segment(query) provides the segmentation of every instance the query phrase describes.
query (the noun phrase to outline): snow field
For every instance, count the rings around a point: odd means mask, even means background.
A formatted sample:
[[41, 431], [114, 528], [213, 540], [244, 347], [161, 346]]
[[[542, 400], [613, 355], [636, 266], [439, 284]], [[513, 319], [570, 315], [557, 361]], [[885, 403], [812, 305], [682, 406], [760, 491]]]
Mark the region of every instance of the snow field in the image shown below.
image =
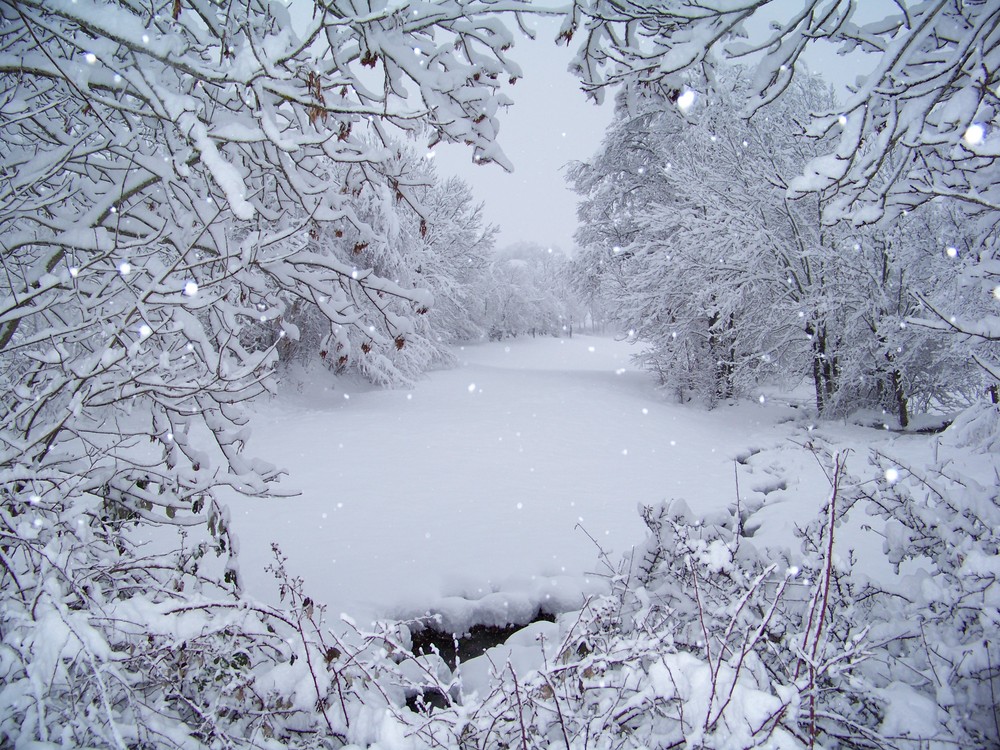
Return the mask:
[[412, 390], [353, 389], [322, 371], [291, 395], [280, 396], [256, 410], [248, 453], [264, 456], [290, 472], [285, 487], [300, 490], [299, 497], [269, 501], [229, 498], [234, 528], [241, 541], [241, 572], [250, 595], [276, 602], [276, 588], [263, 568], [271, 561], [270, 542], [277, 542], [315, 601], [326, 603], [334, 617], [344, 611], [357, 618], [418, 616], [433, 611], [447, 627], [527, 621], [539, 607], [558, 612], [578, 607], [586, 593], [600, 590], [606, 570], [591, 535], [614, 564], [646, 535], [637, 507], [667, 499], [682, 498], [698, 513], [723, 509], [735, 499], [737, 474], [743, 499], [764, 504], [760, 540], [794, 545], [792, 526], [808, 521], [830, 493], [816, 458], [793, 444], [809, 434], [801, 411], [772, 401], [741, 403], [707, 412], [699, 407], [669, 403], [657, 391], [652, 378], [630, 366], [631, 345], [609, 339], [578, 336], [570, 339], [539, 338], [473, 345], [456, 349], [459, 367], [431, 373]]

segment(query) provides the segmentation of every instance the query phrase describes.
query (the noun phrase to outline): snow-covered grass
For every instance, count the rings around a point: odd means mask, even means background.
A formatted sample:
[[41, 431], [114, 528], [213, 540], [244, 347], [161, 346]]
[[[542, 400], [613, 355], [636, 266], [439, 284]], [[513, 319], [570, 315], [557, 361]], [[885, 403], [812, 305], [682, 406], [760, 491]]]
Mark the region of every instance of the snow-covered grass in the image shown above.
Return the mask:
[[277, 542], [287, 556], [289, 570], [305, 579], [306, 591], [335, 615], [404, 617], [434, 610], [450, 624], [525, 622], [539, 605], [558, 612], [579, 607], [584, 593], [602, 585], [606, 571], [591, 535], [615, 564], [647, 535], [637, 507], [682, 497], [697, 514], [724, 509], [739, 495], [747, 507], [764, 503], [749, 525], [759, 525], [756, 541], [794, 547], [793, 528], [810, 521], [830, 493], [821, 464], [804, 445], [821, 437], [857, 451], [848, 468], [864, 469], [864, 445], [885, 441], [927, 443], [931, 437], [901, 437], [855, 426], [827, 424], [815, 429], [807, 409], [773, 398], [723, 405], [713, 410], [672, 403], [657, 391], [654, 379], [630, 366], [631, 345], [605, 338], [577, 336], [567, 339], [542, 338], [478, 344], [457, 349], [458, 367], [431, 373], [412, 390], [378, 390], [348, 386], [324, 371], [311, 372], [300, 385], [256, 409], [248, 452], [272, 460], [290, 472], [285, 485], [302, 493], [294, 498], [264, 501], [230, 498], [234, 528], [241, 541], [241, 573], [251, 595], [275, 602], [276, 586], [262, 570], [271, 560], [270, 542]]

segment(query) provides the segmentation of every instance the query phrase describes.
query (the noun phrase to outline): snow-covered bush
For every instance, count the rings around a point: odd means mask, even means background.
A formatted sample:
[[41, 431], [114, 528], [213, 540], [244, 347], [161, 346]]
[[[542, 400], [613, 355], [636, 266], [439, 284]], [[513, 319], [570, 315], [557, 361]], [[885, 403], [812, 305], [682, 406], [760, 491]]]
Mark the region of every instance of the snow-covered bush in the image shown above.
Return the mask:
[[937, 725], [936, 739], [950, 738], [962, 747], [994, 747], [1000, 744], [1000, 650], [1000, 436], [1000, 409], [995, 406], [966, 409], [936, 442], [934, 459], [925, 466], [911, 466], [890, 455], [874, 454], [871, 462], [883, 476], [877, 484], [859, 482], [855, 496], [870, 515], [885, 521], [884, 554], [902, 575], [897, 584], [888, 585], [873, 638], [890, 639], [897, 644], [886, 664], [901, 696], [910, 691], [929, 707], [924, 720]]

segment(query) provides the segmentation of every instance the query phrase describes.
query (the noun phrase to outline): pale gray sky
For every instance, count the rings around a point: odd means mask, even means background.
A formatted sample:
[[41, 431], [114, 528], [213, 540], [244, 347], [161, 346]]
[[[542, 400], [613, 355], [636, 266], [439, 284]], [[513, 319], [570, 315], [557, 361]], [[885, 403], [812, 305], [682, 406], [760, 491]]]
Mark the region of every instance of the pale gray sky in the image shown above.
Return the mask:
[[573, 246], [572, 235], [576, 227], [576, 197], [564, 180], [564, 165], [570, 161], [588, 159], [596, 152], [612, 115], [611, 102], [599, 107], [590, 103], [579, 89], [579, 82], [566, 70], [575, 50], [553, 44], [560, 25], [557, 21], [539, 18], [532, 21], [539, 30], [535, 42], [519, 35], [511, 55], [523, 69], [524, 77], [506, 91], [515, 104], [500, 114], [499, 142], [514, 166], [514, 173], [508, 173], [495, 164], [473, 165], [471, 149], [457, 145], [437, 146], [435, 161], [442, 176], [457, 175], [470, 184], [477, 200], [483, 202], [486, 219], [499, 227], [498, 248], [523, 240], [569, 251]]

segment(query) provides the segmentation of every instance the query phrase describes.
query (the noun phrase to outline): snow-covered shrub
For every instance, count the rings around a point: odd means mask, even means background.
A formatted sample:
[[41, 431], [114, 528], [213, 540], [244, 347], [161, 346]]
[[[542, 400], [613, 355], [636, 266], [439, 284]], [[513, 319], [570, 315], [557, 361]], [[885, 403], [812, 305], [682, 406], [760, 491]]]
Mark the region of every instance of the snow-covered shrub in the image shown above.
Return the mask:
[[[785, 556], [758, 549], [743, 537], [739, 510], [713, 518], [699, 519], [681, 501], [643, 509], [643, 518], [652, 534], [635, 554], [629, 571], [617, 580], [615, 594], [576, 624], [561, 652], [580, 673], [563, 684], [582, 686], [581, 699], [599, 715], [606, 710], [631, 746], [661, 746], [687, 742], [690, 747], [793, 747], [817, 744], [834, 747], [840, 737], [863, 736], [875, 713], [874, 702], [859, 689], [854, 668], [870, 655], [855, 588], [834, 562], [832, 514], [839, 498], [835, 488], [825, 517], [805, 535], [802, 556], [794, 566]], [[589, 673], [596, 679], [579, 679]]]
[[298, 611], [280, 612], [242, 601], [219, 587], [211, 570], [215, 556], [227, 547], [226, 515], [216, 506], [209, 509], [215, 537], [166, 554], [149, 551], [156, 543], [136, 541], [139, 516], [114, 503], [53, 503], [37, 498], [25, 504], [8, 496], [0, 510], [4, 591], [0, 607], [0, 745], [17, 746], [34, 741], [62, 746], [159, 748], [246, 747], [265, 737], [282, 737], [287, 744], [307, 746], [293, 730], [313, 726], [313, 700], [299, 700], [300, 684], [275, 680], [314, 646], [315, 629], [306, 636]]
[[877, 485], [859, 483], [856, 498], [864, 503], [868, 513], [885, 521], [884, 554], [902, 575], [897, 585], [887, 587], [876, 637], [894, 640], [893, 659], [886, 661], [893, 684], [889, 686], [926, 704], [925, 721], [931, 725], [935, 739], [956, 741], [960, 747], [997, 747], [1000, 741], [1000, 525], [1000, 407], [979, 405], [964, 412], [939, 439], [936, 458], [926, 467], [909, 466], [887, 455], [877, 454], [871, 460], [884, 476]]

